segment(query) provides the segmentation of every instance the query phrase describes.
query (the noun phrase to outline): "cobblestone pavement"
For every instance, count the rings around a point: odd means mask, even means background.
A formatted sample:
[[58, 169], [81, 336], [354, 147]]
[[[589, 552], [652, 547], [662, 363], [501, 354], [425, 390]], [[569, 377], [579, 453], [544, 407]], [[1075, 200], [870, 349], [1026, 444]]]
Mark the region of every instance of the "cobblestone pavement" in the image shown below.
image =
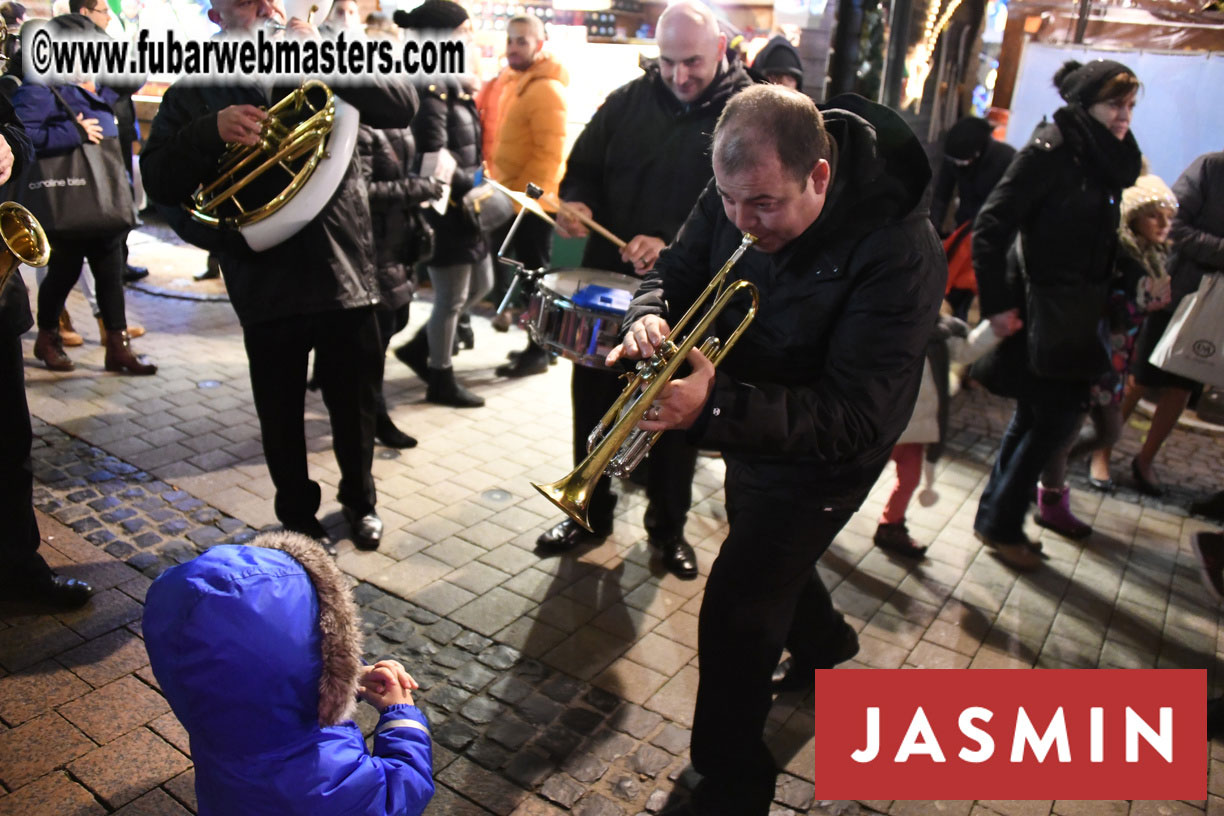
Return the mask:
[[[325, 412], [316, 394], [307, 399], [312, 475], [325, 485], [322, 518], [334, 535], [365, 619], [367, 656], [398, 655], [422, 683], [421, 701], [433, 723], [438, 791], [429, 814], [578, 814], [582, 816], [653, 814], [684, 776], [696, 678], [696, 625], [703, 584], [725, 530], [719, 458], [700, 458], [687, 534], [698, 550], [701, 578], [679, 582], [650, 557], [641, 520], [645, 498], [633, 484], [621, 483], [615, 533], [602, 544], [561, 559], [535, 554], [534, 540], [558, 515], [528, 482], [553, 481], [569, 469], [568, 363], [523, 381], [499, 381], [491, 370], [524, 341], [523, 333], [497, 334], [478, 317], [476, 348], [456, 357], [458, 376], [489, 400], [485, 409], [457, 410], [424, 404], [422, 383], [389, 355], [387, 385], [395, 420], [422, 444], [402, 453], [379, 448], [375, 464], [386, 543], [374, 554], [354, 550], [333, 495], [338, 477]], [[52, 616], [0, 606], [0, 814], [178, 814], [194, 811], [189, 745], [149, 672], [138, 626], [144, 590], [160, 571], [218, 543], [242, 543], [274, 521], [239, 329], [229, 305], [128, 291], [128, 316], [150, 329], [135, 345], [161, 366], [154, 378], [106, 375], [86, 306], [75, 293], [68, 305], [87, 345], [70, 351], [78, 370], [58, 376], [34, 362], [26, 339], [28, 390], [36, 428], [37, 502], [49, 561], [94, 583], [99, 593], [84, 611]], [[1035, 527], [1049, 561], [1038, 573], [1019, 578], [981, 549], [970, 533], [972, 514], [1007, 414], [1007, 403], [972, 390], [954, 401], [952, 442], [937, 475], [938, 502], [911, 508], [910, 531], [932, 546], [921, 565], [902, 563], [873, 548], [870, 540], [892, 475], [887, 474], [820, 564], [837, 603], [861, 635], [854, 668], [1206, 667], [1213, 690], [1224, 685], [1216, 660], [1222, 634], [1220, 611], [1199, 585], [1188, 536], [1211, 525], [1184, 510], [1190, 498], [1224, 485], [1224, 438], [1178, 430], [1158, 463], [1167, 481], [1180, 483], [1165, 501], [1141, 499], [1121, 474], [1142, 429], [1129, 428], [1114, 460], [1122, 487], [1109, 497], [1087, 491], [1082, 468], [1073, 474], [1075, 510], [1098, 530], [1086, 543], [1072, 543]], [[775, 813], [854, 814], [1224, 814], [1224, 749], [1211, 748], [1209, 800], [1194, 802], [821, 802], [814, 770], [812, 700], [782, 697], [771, 712], [770, 737], [781, 766]], [[184, 278], [204, 263], [200, 254], [162, 243], [151, 229], [134, 245], [133, 260]], [[429, 313], [422, 302], [408, 331], [415, 331]], [[362, 726], [373, 727], [373, 712], [363, 706]]]

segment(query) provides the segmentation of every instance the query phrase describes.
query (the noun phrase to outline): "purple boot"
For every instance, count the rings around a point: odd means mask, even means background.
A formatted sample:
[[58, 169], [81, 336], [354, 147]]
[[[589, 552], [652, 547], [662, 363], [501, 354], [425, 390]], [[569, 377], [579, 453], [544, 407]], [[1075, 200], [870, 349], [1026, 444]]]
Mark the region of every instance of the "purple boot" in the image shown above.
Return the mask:
[[1074, 516], [1070, 508], [1070, 494], [1069, 487], [1065, 485], [1061, 488], [1048, 488], [1038, 484], [1038, 510], [1034, 517], [1036, 523], [1071, 539], [1080, 539], [1088, 537], [1092, 532], [1092, 528]]

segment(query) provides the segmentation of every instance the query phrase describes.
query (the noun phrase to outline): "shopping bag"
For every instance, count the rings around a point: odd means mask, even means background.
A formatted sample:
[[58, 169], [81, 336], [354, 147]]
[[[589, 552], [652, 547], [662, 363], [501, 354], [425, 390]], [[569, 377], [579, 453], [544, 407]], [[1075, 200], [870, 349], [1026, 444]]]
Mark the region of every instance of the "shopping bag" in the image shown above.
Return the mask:
[[[37, 158], [28, 174], [22, 203], [34, 214], [49, 237], [83, 238], [115, 234], [135, 227], [137, 219], [127, 160], [117, 139], [107, 138], [96, 144], [86, 139], [82, 129], [82, 144], [68, 153]], [[74, 122], [78, 114], [52, 86], [49, 91]]]
[[33, 164], [27, 177], [23, 203], [35, 216], [48, 234], [53, 237], [82, 238], [112, 234], [133, 228], [137, 221], [131, 188], [117, 139], [104, 139], [100, 144], [84, 143], [69, 153], [40, 158]]
[[1178, 306], [1167, 328], [1148, 359], [1151, 364], [1169, 372], [1216, 387], [1224, 388], [1224, 279], [1224, 273], [1204, 274], [1197, 291], [1184, 297]]

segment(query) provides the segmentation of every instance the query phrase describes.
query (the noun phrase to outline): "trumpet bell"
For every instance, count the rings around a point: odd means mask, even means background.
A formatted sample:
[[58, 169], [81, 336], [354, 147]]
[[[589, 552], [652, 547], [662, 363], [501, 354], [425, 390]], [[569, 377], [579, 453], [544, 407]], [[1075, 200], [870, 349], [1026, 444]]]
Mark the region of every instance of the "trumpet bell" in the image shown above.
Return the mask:
[[596, 480], [583, 477], [576, 472], [561, 480], [547, 484], [531, 483], [533, 487], [569, 517], [590, 532], [594, 532], [589, 520], [589, 506]]
[[47, 266], [50, 254], [50, 245], [42, 226], [29, 210], [21, 205], [11, 201], [0, 203], [0, 237], [7, 251], [0, 252], [0, 290], [6, 285], [9, 278], [22, 263], [35, 267]]

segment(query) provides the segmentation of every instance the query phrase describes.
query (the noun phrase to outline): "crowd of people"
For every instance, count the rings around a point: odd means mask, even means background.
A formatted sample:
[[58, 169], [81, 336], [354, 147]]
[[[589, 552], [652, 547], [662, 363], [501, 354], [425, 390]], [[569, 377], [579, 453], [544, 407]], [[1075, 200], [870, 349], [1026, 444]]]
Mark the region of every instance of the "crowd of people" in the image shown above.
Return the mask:
[[[730, 257], [731, 277], [755, 286], [756, 316], [717, 370], [699, 349], [643, 415], [639, 428], [661, 432], [645, 474], [647, 544], [665, 570], [686, 581], [698, 577], [697, 557], [684, 534], [698, 449], [718, 450], [726, 463], [727, 534], [707, 579], [699, 615], [699, 677], [690, 756], [701, 781], [668, 814], [767, 814], [778, 769], [762, 737], [774, 692], [810, 688], [816, 671], [851, 659], [859, 644], [815, 567], [891, 461], [897, 474], [873, 542], [901, 559], [923, 559], [926, 545], [911, 538], [905, 515], [925, 471], [929, 483], [945, 437], [954, 366], [1016, 405], [978, 505], [973, 532], [1001, 561], [1020, 571], [1042, 567], [1041, 543], [1024, 534], [1027, 517], [1069, 539], [1092, 534], [1071, 509], [1068, 467], [1086, 456], [1093, 489], [1114, 491], [1110, 454], [1140, 396], [1153, 392], [1156, 416], [1130, 475], [1140, 492], [1159, 496], [1154, 457], [1200, 384], [1147, 363], [1180, 301], [1224, 268], [1224, 152], [1202, 156], [1171, 186], [1148, 172], [1130, 125], [1142, 82], [1126, 65], [1110, 60], [1065, 63], [1053, 79], [1064, 103], [1018, 152], [993, 139], [989, 122], [968, 117], [948, 133], [931, 209], [924, 204], [933, 175], [921, 143], [895, 111], [853, 95], [817, 104], [803, 94], [803, 64], [793, 44], [778, 36], [746, 67], [707, 5], [680, 0], [657, 20], [658, 59], [606, 98], [565, 156], [567, 70], [548, 52], [543, 22], [529, 14], [508, 21], [505, 69], [482, 87], [468, 75], [412, 83], [386, 77], [334, 90], [361, 117], [356, 147], [321, 210], [295, 240], [257, 251], [233, 232], [196, 221], [182, 204], [213, 177], [226, 145], [257, 145], [271, 104], [293, 90], [260, 81], [174, 84], [166, 91], [139, 158], [144, 191], [178, 235], [209, 252], [240, 323], [277, 517], [284, 529], [243, 547], [219, 547], [164, 574], [150, 587], [143, 630], [155, 676], [192, 740], [200, 812], [421, 813], [433, 792], [428, 722], [412, 702], [413, 678], [394, 660], [361, 666], [361, 630], [318, 512], [323, 497], [306, 464], [305, 391], [317, 387], [328, 410], [340, 478], [338, 497], [358, 549], [377, 549], [384, 536], [372, 466], [375, 443], [410, 449], [417, 441], [392, 420], [382, 384], [391, 338], [407, 327], [418, 267], [434, 289], [429, 320], [393, 354], [425, 382], [427, 402], [476, 409], [485, 402], [455, 375], [453, 355], [476, 342], [469, 313], [487, 294], [512, 288], [492, 262], [498, 250], [532, 270], [550, 267], [553, 227], [542, 218], [488, 225], [472, 218], [463, 200], [491, 179], [517, 192], [537, 184], [562, 236], [587, 237], [595, 227], [627, 238], [618, 244], [590, 235], [582, 265], [632, 279], [637, 287], [606, 365], [574, 364], [571, 374], [573, 462], [587, 456], [588, 435], [621, 390], [620, 366], [652, 355]], [[20, 336], [34, 324], [20, 274], [3, 290], [0, 412], [19, 433], [5, 439], [0, 515], [16, 533], [4, 548], [0, 591], [66, 607], [86, 604], [89, 586], [54, 574], [39, 555]], [[38, 161], [92, 146], [113, 151], [133, 184], [131, 87], [25, 84], [15, 75], [0, 105], [0, 184], [19, 178]], [[38, 286], [35, 357], [53, 371], [72, 371], [64, 305], [88, 258], [109, 372], [153, 376], [157, 366], [133, 352], [124, 307], [128, 224], [83, 234], [46, 224], [52, 259]], [[337, 0], [321, 25], [286, 16], [279, 0], [214, 0], [208, 17], [230, 35], [277, 23], [290, 36], [472, 36], [467, 10], [450, 0], [427, 0], [412, 11], [361, 23], [355, 0]], [[588, 526], [566, 517], [537, 538], [541, 555], [567, 553], [611, 535], [616, 496], [605, 478], [591, 490]], [[49, 24], [106, 37], [105, 0], [76, 0]], [[497, 373], [518, 378], [547, 371], [554, 354], [534, 335]], [[1224, 593], [1224, 537], [1206, 532], [1194, 540], [1214, 592]], [[357, 697], [381, 710], [371, 756], [349, 718]], [[730, 336], [749, 308], [741, 298], [716, 317], [716, 334]], [[1191, 509], [1224, 518], [1224, 491]], [[287, 678], [292, 693], [270, 708], [266, 690]], [[25, 12], [11, 1], [0, 9], [11, 28]], [[949, 259], [959, 252], [969, 272], [949, 277]]]

